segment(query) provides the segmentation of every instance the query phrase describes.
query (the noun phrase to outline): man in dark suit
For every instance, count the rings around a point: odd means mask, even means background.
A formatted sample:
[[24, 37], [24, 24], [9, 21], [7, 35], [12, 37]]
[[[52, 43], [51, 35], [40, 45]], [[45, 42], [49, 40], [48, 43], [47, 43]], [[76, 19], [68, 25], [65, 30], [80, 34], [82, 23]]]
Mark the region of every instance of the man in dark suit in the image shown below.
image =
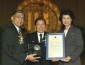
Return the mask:
[[30, 65], [53, 65], [52, 61], [50, 61], [46, 60], [46, 49], [45, 45], [47, 45], [42, 41], [40, 40], [40, 36], [42, 33], [42, 39], [45, 40], [45, 37], [47, 32], [45, 32], [46, 24], [46, 22], [44, 18], [40, 17], [36, 19], [34, 24], [36, 28], [37, 31], [29, 34], [26, 36], [26, 41], [27, 45], [28, 43], [32, 44], [33, 43], [37, 43], [42, 45], [42, 54], [41, 61], [36, 63], [30, 62], [29, 61]]
[[33, 54], [27, 55], [26, 52], [27, 54], [26, 50], [27, 48], [25, 43], [24, 42], [24, 37], [21, 31], [20, 32], [20, 27], [23, 25], [25, 16], [24, 12], [20, 10], [16, 10], [16, 12], [15, 10], [11, 17], [12, 23], [3, 31], [2, 36], [2, 60], [1, 61], [2, 65], [26, 65], [26, 61], [28, 60], [32, 62], [37, 62], [39, 61], [35, 59], [35, 58], [39, 58], [41, 57], [36, 57], [34, 58], [34, 56], [37, 54]]

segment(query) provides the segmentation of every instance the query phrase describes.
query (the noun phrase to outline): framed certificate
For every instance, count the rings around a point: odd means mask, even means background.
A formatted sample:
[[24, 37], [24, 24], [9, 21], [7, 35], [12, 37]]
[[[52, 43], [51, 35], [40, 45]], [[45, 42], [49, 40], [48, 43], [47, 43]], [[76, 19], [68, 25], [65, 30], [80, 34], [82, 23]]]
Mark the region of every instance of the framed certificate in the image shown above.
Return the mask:
[[52, 60], [52, 58], [56, 58], [56, 59], [60, 60], [65, 58], [65, 37], [64, 33], [48, 33], [46, 36], [46, 60]]

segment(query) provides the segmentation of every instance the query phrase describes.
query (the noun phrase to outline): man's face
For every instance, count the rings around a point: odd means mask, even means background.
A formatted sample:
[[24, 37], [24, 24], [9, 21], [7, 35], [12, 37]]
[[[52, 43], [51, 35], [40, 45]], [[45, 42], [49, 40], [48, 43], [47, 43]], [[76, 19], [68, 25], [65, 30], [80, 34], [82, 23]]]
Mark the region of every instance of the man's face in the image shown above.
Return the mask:
[[11, 17], [12, 22], [17, 26], [19, 27], [23, 25], [24, 21], [24, 14], [20, 13], [17, 13]]
[[39, 33], [43, 33], [45, 30], [46, 25], [44, 21], [45, 20], [39, 20], [35, 23], [37, 24], [35, 25], [37, 30]]

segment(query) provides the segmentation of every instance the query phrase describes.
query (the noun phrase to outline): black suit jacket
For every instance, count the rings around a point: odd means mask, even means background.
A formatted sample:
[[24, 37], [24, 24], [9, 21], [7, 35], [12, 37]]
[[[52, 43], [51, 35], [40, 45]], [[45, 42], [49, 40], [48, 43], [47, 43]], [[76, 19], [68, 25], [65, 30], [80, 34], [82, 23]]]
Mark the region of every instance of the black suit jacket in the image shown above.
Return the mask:
[[[33, 32], [35, 33], [31, 33], [26, 36], [26, 41], [27, 45], [29, 43], [38, 43], [42, 45], [42, 54], [41, 61], [37, 63], [31, 62], [28, 63], [31, 65], [53, 65], [52, 61], [50, 61], [46, 60], [46, 48], [44, 42], [40, 43], [38, 41], [38, 37], [37, 32]], [[47, 32], [44, 32], [44, 34], [43, 41], [45, 38], [45, 36]]]
[[24, 44], [19, 44], [19, 40], [18, 37], [19, 35], [14, 25], [13, 24], [12, 22], [3, 32], [2, 35], [2, 61], [1, 59], [2, 65], [27, 65], [25, 63], [25, 59], [27, 55], [26, 54], [26, 45]]

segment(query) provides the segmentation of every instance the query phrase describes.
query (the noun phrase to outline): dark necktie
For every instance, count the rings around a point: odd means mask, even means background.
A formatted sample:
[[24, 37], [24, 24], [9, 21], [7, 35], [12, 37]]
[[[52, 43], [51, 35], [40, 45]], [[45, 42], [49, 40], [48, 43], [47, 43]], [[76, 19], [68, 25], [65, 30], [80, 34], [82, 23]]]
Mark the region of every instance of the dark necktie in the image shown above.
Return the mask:
[[42, 34], [40, 34], [40, 43], [42, 43]]

